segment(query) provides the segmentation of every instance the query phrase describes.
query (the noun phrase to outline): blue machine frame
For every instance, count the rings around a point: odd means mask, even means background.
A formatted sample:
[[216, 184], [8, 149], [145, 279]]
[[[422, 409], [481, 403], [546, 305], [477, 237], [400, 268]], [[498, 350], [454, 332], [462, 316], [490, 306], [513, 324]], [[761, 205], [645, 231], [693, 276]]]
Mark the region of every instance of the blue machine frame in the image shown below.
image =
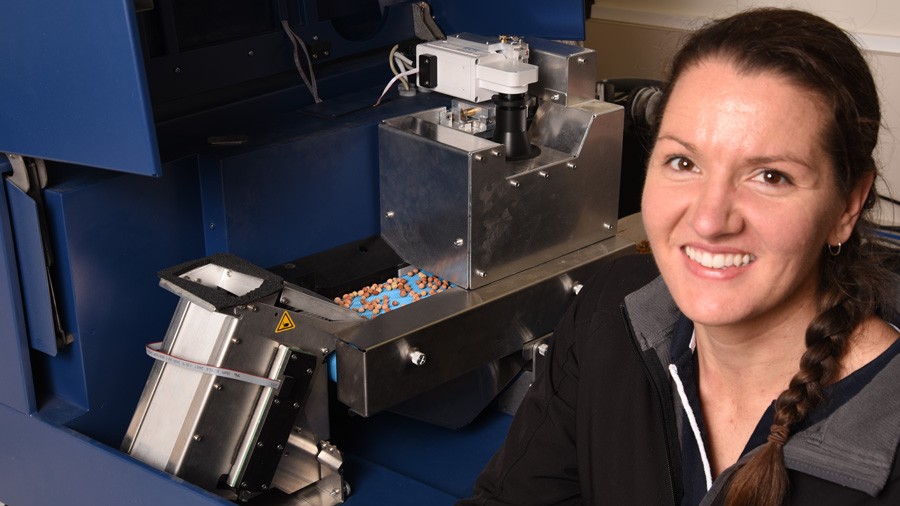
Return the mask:
[[[303, 39], [328, 33], [338, 58], [322, 64], [318, 83], [326, 102], [315, 106], [296, 74], [280, 78], [285, 85], [197, 112], [192, 97], [179, 97], [179, 79], [201, 79], [210, 55], [228, 62], [232, 73], [262, 76], [267, 73], [247, 63], [248, 48], [273, 48], [278, 73], [293, 69], [289, 44], [278, 31], [220, 44], [201, 57], [188, 51], [156, 60], [141, 43], [142, 26], [133, 0], [101, 0], [73, 3], [4, 0], [0, 25], [0, 152], [48, 160], [49, 185], [42, 191], [48, 240], [53, 256], [49, 278], [43, 269], [41, 223], [34, 202], [6, 180], [0, 193], [0, 500], [13, 505], [106, 504], [229, 504], [224, 500], [117, 451], [152, 363], [142, 347], [164, 335], [177, 298], [158, 287], [156, 273], [166, 267], [219, 252], [231, 252], [261, 266], [271, 266], [379, 233], [377, 125], [380, 120], [450, 103], [448, 98], [431, 93], [370, 107], [389, 78], [385, 51], [373, 57], [365, 53], [410, 36], [398, 13], [412, 2], [393, 2], [377, 35], [355, 41], [343, 40], [328, 21], [313, 24], [315, 1], [272, 0], [273, 9], [290, 9], [292, 25]], [[467, 494], [472, 481], [501, 442], [510, 421], [506, 415], [489, 414], [463, 430], [451, 431], [386, 414], [355, 421], [345, 434], [379, 434], [370, 438], [354, 436], [346, 449], [348, 477], [355, 491], [347, 504], [447, 504]], [[584, 39], [583, 2], [488, 2], [448, 0], [431, 2], [432, 11], [444, 32], [511, 33], [561, 39]], [[47, 304], [49, 282], [53, 284], [60, 324], [75, 337], [73, 344], [55, 350]], [[239, 146], [210, 145], [208, 137], [241, 134], [248, 140]], [[5, 159], [0, 159], [0, 174], [12, 171]]]

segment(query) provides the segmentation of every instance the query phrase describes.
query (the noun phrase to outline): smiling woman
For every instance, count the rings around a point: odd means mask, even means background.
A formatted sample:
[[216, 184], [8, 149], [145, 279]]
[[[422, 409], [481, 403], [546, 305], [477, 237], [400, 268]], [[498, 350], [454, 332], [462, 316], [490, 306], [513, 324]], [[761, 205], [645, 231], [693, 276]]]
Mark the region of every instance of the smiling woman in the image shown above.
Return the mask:
[[876, 168], [873, 157], [880, 121], [878, 96], [866, 62], [851, 39], [830, 22], [802, 11], [762, 8], [714, 22], [689, 37], [676, 56], [662, 103], [643, 193], [643, 220], [654, 256], [623, 258], [586, 285], [554, 334], [546, 362], [515, 418], [506, 442], [476, 482], [474, 499], [460, 504], [592, 504], [759, 505], [894, 504], [900, 502], [900, 471], [895, 464], [900, 433], [900, 344], [894, 319], [898, 278], [880, 262], [886, 251], [867, 234], [867, 214], [874, 203]]

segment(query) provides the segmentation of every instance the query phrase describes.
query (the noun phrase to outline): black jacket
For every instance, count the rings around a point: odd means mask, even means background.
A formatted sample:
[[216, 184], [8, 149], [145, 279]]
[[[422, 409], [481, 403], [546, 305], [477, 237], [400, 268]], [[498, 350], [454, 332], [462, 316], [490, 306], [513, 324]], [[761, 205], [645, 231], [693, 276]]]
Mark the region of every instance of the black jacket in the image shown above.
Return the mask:
[[[456, 506], [485, 505], [567, 505], [590, 504], [623, 505], [679, 505], [682, 495], [680, 426], [681, 407], [666, 371], [672, 328], [680, 315], [660, 278], [651, 255], [637, 255], [617, 260], [588, 282], [556, 329], [545, 362], [517, 413], [504, 444], [475, 483], [473, 498], [461, 501]], [[879, 404], [878, 420], [862, 417], [828, 426], [830, 418], [792, 437], [784, 449], [791, 482], [792, 504], [900, 504], [900, 475], [893, 463], [900, 434], [900, 395], [891, 393], [892, 388], [900, 389], [900, 358], [892, 362], [859, 396], [866, 405]], [[844, 436], [872, 421], [879, 433], [864, 444]], [[723, 473], [704, 502], [712, 504], [727, 473]], [[848, 440], [859, 455], [846, 455]], [[856, 403], [851, 412], [867, 413]]]

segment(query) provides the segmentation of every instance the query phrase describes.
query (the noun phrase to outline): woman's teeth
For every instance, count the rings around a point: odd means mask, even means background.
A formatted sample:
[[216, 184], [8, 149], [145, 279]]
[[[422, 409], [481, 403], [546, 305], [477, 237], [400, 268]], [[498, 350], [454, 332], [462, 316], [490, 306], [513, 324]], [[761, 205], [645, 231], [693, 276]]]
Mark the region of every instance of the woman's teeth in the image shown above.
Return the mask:
[[755, 257], [750, 254], [712, 254], [708, 252], [697, 251], [687, 246], [684, 249], [688, 257], [692, 260], [707, 268], [724, 269], [731, 267], [742, 267], [747, 265], [754, 261]]

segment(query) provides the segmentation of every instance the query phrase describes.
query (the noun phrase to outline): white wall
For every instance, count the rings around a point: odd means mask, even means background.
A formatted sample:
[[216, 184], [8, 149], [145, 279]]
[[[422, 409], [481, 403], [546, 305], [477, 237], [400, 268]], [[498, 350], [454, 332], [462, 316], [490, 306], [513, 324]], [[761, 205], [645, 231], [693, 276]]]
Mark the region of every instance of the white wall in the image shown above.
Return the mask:
[[[878, 83], [882, 102], [884, 124], [878, 153], [884, 180], [878, 188], [883, 193], [900, 200], [900, 85], [900, 0], [797, 0], [793, 1], [761, 0], [596, 0], [588, 23], [585, 45], [598, 51], [598, 78], [635, 77], [662, 78], [666, 63], [685, 32], [703, 24], [709, 18], [723, 17], [751, 7], [773, 6], [805, 9], [825, 17], [853, 34], [865, 51]], [[882, 221], [900, 221], [900, 210], [883, 208]]]

